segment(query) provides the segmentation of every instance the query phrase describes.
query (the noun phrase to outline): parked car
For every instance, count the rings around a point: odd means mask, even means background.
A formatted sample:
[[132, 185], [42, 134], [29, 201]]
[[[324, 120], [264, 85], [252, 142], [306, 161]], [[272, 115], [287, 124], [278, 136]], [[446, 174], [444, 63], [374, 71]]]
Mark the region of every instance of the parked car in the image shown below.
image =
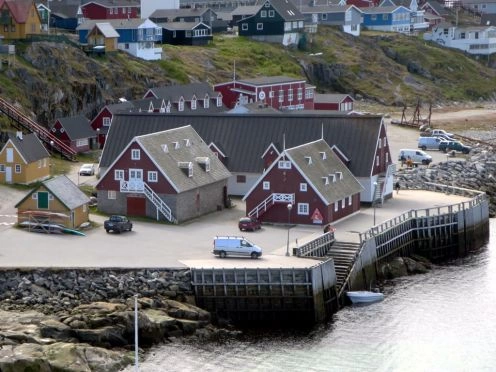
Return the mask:
[[446, 132], [445, 130], [439, 129], [433, 129], [431, 132], [431, 136], [435, 136], [442, 135], [447, 137], [451, 139], [453, 139], [454, 134], [452, 133]]
[[109, 219], [105, 221], [104, 222], [104, 227], [107, 233], [111, 231], [113, 231], [117, 233], [120, 233], [124, 231], [131, 231], [133, 226], [132, 222], [125, 216], [119, 215], [111, 215]]
[[214, 238], [214, 245], [212, 253], [220, 257], [220, 258], [224, 258], [227, 256], [233, 256], [250, 257], [253, 259], [259, 258], [262, 254], [262, 249], [256, 245], [250, 242], [243, 237], [233, 236], [218, 236]]
[[437, 137], [424, 137], [420, 136], [418, 140], [418, 148], [420, 148], [425, 151], [426, 150], [438, 150], [442, 142], [446, 142], [444, 140]]
[[84, 164], [80, 167], [79, 171], [79, 175], [82, 176], [91, 176], [95, 174], [95, 165], [93, 164]]
[[398, 157], [398, 161], [400, 161], [403, 163], [407, 163], [409, 158], [414, 166], [418, 166], [420, 164], [424, 165], [428, 165], [432, 162], [432, 158], [433, 157], [421, 150], [409, 149], [401, 149]]
[[440, 144], [439, 149], [440, 150], [445, 152], [452, 151], [458, 151], [467, 154], [471, 151], [471, 147], [465, 145], [458, 141], [450, 141]]
[[261, 222], [255, 218], [251, 217], [241, 217], [238, 222], [238, 226], [240, 230], [241, 231], [245, 230], [246, 231], [254, 231], [258, 229], [261, 229]]

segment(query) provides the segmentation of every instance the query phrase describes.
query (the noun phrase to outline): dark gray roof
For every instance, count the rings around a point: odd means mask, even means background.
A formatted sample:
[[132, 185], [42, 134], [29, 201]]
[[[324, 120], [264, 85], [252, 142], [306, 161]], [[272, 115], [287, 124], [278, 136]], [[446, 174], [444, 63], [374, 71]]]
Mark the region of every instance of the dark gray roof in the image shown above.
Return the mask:
[[90, 122], [85, 116], [78, 115], [78, 116], [59, 118], [57, 119], [61, 124], [64, 129], [71, 140], [83, 139], [88, 138], [95, 137], [95, 131], [90, 127]]
[[[57, 199], [70, 210], [80, 207], [82, 205], [89, 203], [89, 198], [68, 178], [64, 174], [44, 181], [41, 184], [45, 186], [53, 195]], [[34, 189], [26, 196], [22, 200], [16, 204], [16, 208], [27, 198], [40, 188], [39, 186]]]
[[206, 8], [181, 8], [179, 9], [156, 9], [149, 17], [150, 19], [167, 18], [195, 17], [196, 16], [201, 17], [210, 9]]
[[203, 82], [197, 83], [183, 84], [173, 85], [151, 88], [144, 95], [151, 91], [155, 97], [164, 99], [169, 100], [172, 102], [177, 102], [181, 96], [186, 100], [191, 100], [195, 95], [197, 99], [202, 99], [207, 93], [211, 98], [219, 96], [218, 92], [214, 91], [210, 84]]
[[294, 115], [276, 114], [239, 115], [231, 114], [187, 115], [141, 113], [137, 114], [120, 113], [114, 116], [102, 155], [100, 166], [105, 169], [112, 163], [135, 136], [161, 131], [191, 124], [207, 144], [214, 143], [221, 147], [228, 158], [227, 168], [232, 172], [244, 172], [261, 173], [264, 167], [261, 156], [270, 143], [282, 143], [284, 136], [287, 148], [318, 140], [323, 135], [324, 140], [331, 146], [336, 145], [350, 159], [349, 168], [356, 177], [369, 177], [372, 172], [377, 142], [382, 124], [382, 116], [351, 116], [341, 115], [327, 116], [323, 114]]
[[209, 29], [211, 28], [211, 27], [202, 22], [168, 22], [164, 23], [158, 23], [156, 24], [164, 29], [173, 31], [174, 30], [192, 30], [201, 25], [203, 25]]
[[124, 101], [126, 102], [122, 102], [113, 104], [109, 104], [104, 107], [105, 108], [111, 112], [113, 114], [117, 113], [118, 112], [127, 111], [133, 109], [134, 107], [133, 103], [128, 101]]
[[[351, 195], [362, 192], [363, 188], [347, 167], [343, 163], [324, 140], [317, 140], [317, 141], [292, 148], [286, 150], [287, 156], [312, 186], [321, 197], [330, 204], [336, 201], [341, 200]], [[339, 172], [343, 175], [341, 179]]]
[[318, 93], [314, 94], [314, 102], [321, 103], [337, 103], [341, 102], [348, 97], [352, 98], [351, 95], [345, 94], [332, 93], [326, 94], [316, 94]]
[[54, 1], [51, 1], [49, 7], [50, 5], [50, 10], [51, 14], [56, 15], [57, 15], [62, 18], [76, 18], [79, 7], [79, 5], [75, 4], [67, 4]]
[[[309, 6], [311, 5], [303, 6], [299, 9], [303, 14], [328, 13], [344, 13], [348, 10], [354, 6], [352, 5], [348, 5], [340, 6], [342, 5], [327, 4], [329, 5]], [[358, 11], [360, 11], [359, 9], [355, 7]]]
[[304, 16], [302, 14], [294, 4], [291, 0], [267, 0], [261, 2], [263, 5], [267, 1], [269, 2], [285, 21], [291, 21], [304, 20]]
[[480, 24], [482, 25], [486, 25], [495, 26], [496, 24], [496, 14], [482, 14], [481, 17]]
[[240, 5], [231, 12], [232, 17], [233, 16], [240, 15], [253, 15], [257, 13], [260, 8], [260, 5]]
[[286, 83], [305, 82], [305, 79], [285, 76], [265, 76], [261, 77], [246, 79], [237, 80], [237, 82], [249, 85], [260, 86], [271, 85], [275, 84]]
[[21, 155], [27, 163], [31, 163], [51, 156], [38, 138], [33, 132], [29, 134], [22, 134], [22, 140], [18, 138], [15, 134], [9, 134], [9, 138], [12, 142]]
[[[177, 192], [182, 192], [200, 187], [223, 180], [227, 179], [232, 175], [222, 163], [213, 153], [193, 128], [190, 125], [182, 127], [136, 137], [135, 140], [150, 157], [161, 171], [169, 180]], [[193, 171], [191, 177], [185, 174], [184, 170], [179, 167], [179, 162], [184, 163], [191, 163]], [[210, 165], [210, 171], [206, 171], [201, 165], [203, 161], [208, 158]], [[167, 145], [167, 151], [164, 151], [164, 145]]]

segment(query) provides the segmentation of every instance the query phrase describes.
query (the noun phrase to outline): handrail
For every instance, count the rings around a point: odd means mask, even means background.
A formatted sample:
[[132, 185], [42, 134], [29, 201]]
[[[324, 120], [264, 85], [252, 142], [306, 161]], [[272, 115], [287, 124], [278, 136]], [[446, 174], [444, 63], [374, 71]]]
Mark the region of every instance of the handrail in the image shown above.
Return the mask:
[[24, 114], [14, 106], [2, 98], [0, 96], [0, 111], [4, 112], [9, 117], [28, 130], [37, 134], [39, 139], [49, 146], [51, 150], [56, 150], [70, 160], [75, 160], [77, 152], [54, 135], [47, 129], [38, 124], [33, 120]]

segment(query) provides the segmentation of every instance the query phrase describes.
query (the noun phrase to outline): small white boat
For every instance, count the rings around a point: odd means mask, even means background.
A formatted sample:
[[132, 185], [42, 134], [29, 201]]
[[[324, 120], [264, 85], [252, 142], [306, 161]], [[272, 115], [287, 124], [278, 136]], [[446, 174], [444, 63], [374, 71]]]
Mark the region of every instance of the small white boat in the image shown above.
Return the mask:
[[381, 301], [385, 298], [383, 294], [379, 292], [365, 291], [350, 291], [345, 293], [347, 294], [347, 295], [352, 302], [353, 304], [366, 303], [371, 303]]

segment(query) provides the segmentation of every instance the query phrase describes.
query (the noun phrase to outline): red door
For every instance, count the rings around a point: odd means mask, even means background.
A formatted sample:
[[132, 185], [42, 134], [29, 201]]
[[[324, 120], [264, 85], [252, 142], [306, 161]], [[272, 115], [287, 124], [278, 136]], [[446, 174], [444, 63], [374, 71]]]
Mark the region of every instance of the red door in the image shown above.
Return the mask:
[[146, 199], [144, 195], [129, 195], [127, 198], [127, 214], [130, 216], [146, 216]]

